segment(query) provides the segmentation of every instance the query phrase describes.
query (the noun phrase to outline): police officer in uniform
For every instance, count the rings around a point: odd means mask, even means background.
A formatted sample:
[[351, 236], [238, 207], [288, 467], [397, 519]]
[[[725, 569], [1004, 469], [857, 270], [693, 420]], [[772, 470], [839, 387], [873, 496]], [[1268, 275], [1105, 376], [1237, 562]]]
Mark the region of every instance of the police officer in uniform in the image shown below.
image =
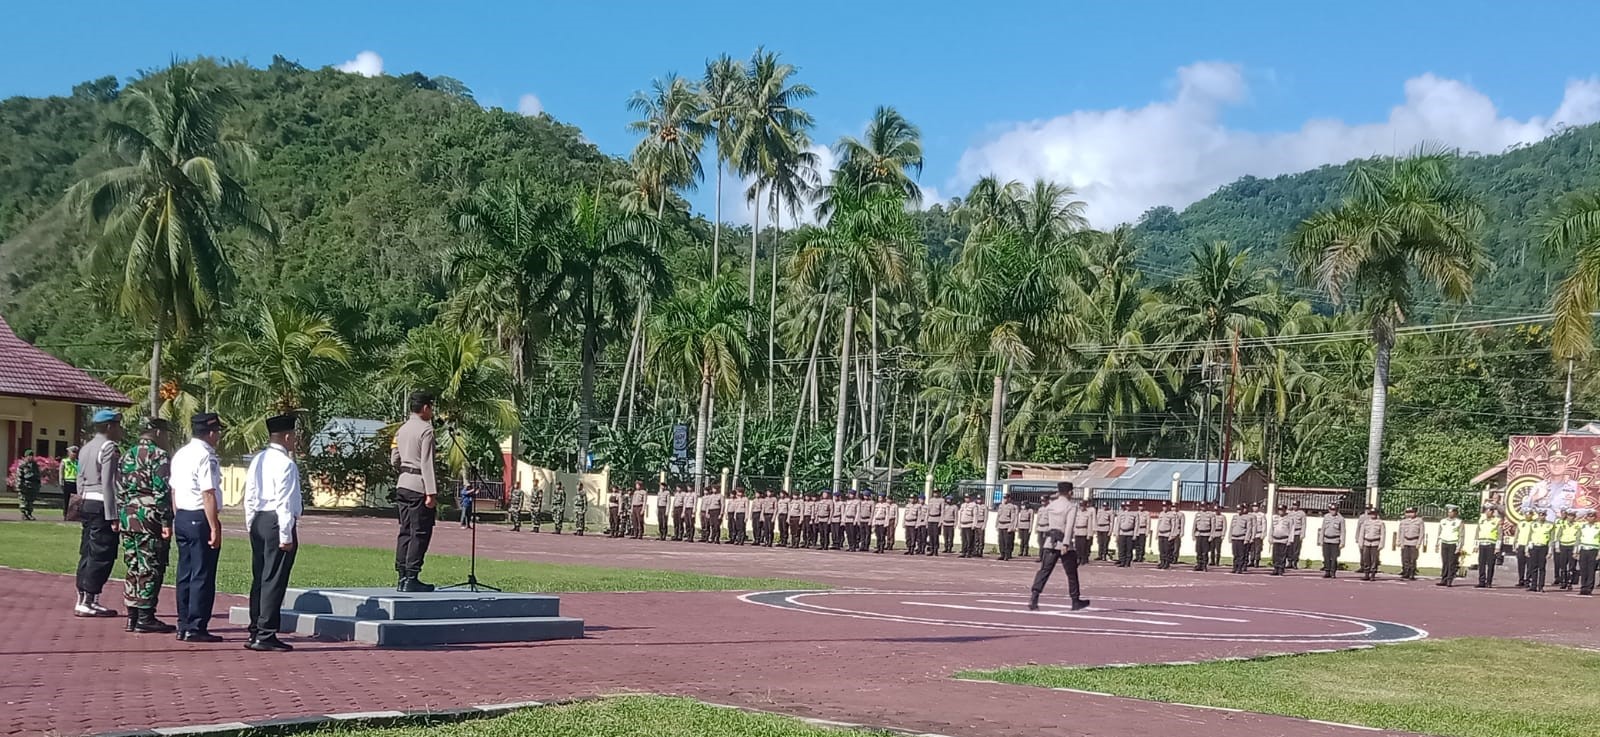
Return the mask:
[[1133, 511], [1136, 525], [1134, 537], [1134, 563], [1143, 563], [1148, 542], [1148, 535], [1150, 527], [1150, 513], [1144, 509], [1144, 501], [1135, 502]]
[[1461, 541], [1462, 529], [1462, 522], [1459, 518], [1457, 505], [1446, 505], [1446, 517], [1440, 521], [1439, 540], [1441, 560], [1441, 579], [1436, 585], [1448, 587], [1453, 586], [1453, 579], [1457, 576], [1458, 565], [1457, 550]]
[[587, 524], [588, 489], [580, 482], [576, 488], [574, 504], [574, 524], [576, 536], [584, 536]]
[[941, 524], [945, 510], [945, 499], [935, 491], [927, 500], [922, 513], [927, 517], [923, 538], [926, 554], [930, 556], [937, 556], [939, 552], [939, 536]]
[[1398, 525], [1397, 534], [1401, 548], [1402, 566], [1401, 579], [1415, 581], [1420, 548], [1426, 546], [1426, 530], [1424, 522], [1418, 515], [1416, 507], [1408, 507], [1405, 511], [1405, 515]]
[[1135, 512], [1129, 507], [1124, 507], [1116, 513], [1114, 520], [1114, 527], [1117, 537], [1117, 567], [1131, 567], [1133, 560], [1134, 541], [1138, 526], [1138, 520]]
[[975, 504], [973, 525], [975, 540], [974, 548], [972, 557], [979, 558], [985, 557], [988, 510], [988, 501], [983, 495], [974, 495]]
[[91, 418], [96, 433], [85, 446], [82, 455], [86, 462], [80, 470], [81, 528], [79, 552], [80, 556], [76, 573], [77, 599], [73, 614], [77, 617], [115, 617], [117, 612], [100, 605], [99, 596], [114, 566], [118, 544], [118, 513], [116, 501], [120, 488], [122, 461], [118, 443], [123, 437], [120, 412], [101, 408]]
[[646, 507], [648, 502], [648, 493], [643, 482], [636, 480], [629, 499], [630, 529], [632, 539], [643, 540]]
[[1110, 539], [1115, 517], [1108, 504], [1101, 502], [1095, 512], [1094, 521], [1094, 530], [1097, 548], [1096, 561], [1110, 561]]
[[1597, 560], [1597, 555], [1600, 555], [1600, 524], [1596, 521], [1594, 509], [1582, 509], [1583, 520], [1578, 530], [1578, 553], [1579, 595], [1591, 596], [1594, 590]]
[[63, 519], [67, 518], [72, 498], [77, 494], [77, 483], [79, 472], [79, 446], [73, 445], [68, 448], [67, 457], [62, 460], [60, 466], [60, 477], [62, 489], [62, 509]]
[[398, 576], [397, 589], [402, 592], [425, 592], [434, 590], [434, 586], [420, 581], [418, 577], [423, 566], [436, 520], [435, 438], [432, 420], [434, 415], [433, 396], [424, 390], [410, 394], [408, 405], [411, 415], [397, 431], [390, 459], [399, 472], [395, 492], [399, 526], [396, 548], [395, 568]]
[[1210, 511], [1211, 505], [1207, 502], [1197, 509], [1194, 517], [1193, 536], [1196, 559], [1195, 571], [1204, 572], [1208, 569], [1210, 554], [1209, 548], [1211, 529], [1214, 519]]
[[1302, 554], [1302, 547], [1306, 529], [1307, 515], [1302, 509], [1299, 501], [1295, 501], [1290, 505], [1289, 516], [1294, 526], [1294, 536], [1291, 543], [1289, 565], [1289, 569], [1298, 569]]
[[1209, 566], [1220, 566], [1220, 559], [1223, 546], [1223, 539], [1228, 530], [1228, 520], [1226, 514], [1216, 505], [1212, 505], [1213, 526], [1208, 547], [1210, 551]]
[[667, 541], [673, 520], [671, 513], [673, 497], [672, 489], [668, 484], [662, 483], [658, 489], [656, 496], [657, 524], [657, 541]]
[[25, 449], [17, 467], [16, 474], [20, 503], [20, 510], [23, 520], [30, 521], [34, 520], [33, 510], [41, 485], [41, 472], [33, 448]]
[[1528, 590], [1532, 592], [1543, 592], [1546, 580], [1546, 566], [1554, 529], [1554, 525], [1536, 511], [1529, 524], [1531, 525], [1529, 550], [1530, 554], [1528, 581]]
[[[1030, 539], [1033, 533], [1035, 511], [1032, 503], [1020, 504], [1013, 528], [1013, 534], [1020, 545], [1020, 555], [1026, 557], [1030, 554]], [[1076, 539], [1075, 536], [1072, 541], [1076, 550]]]
[[1232, 549], [1232, 573], [1241, 574], [1245, 573], [1248, 566], [1251, 544], [1251, 536], [1253, 525], [1251, 514], [1246, 504], [1240, 504], [1237, 512], [1231, 520], [1228, 529], [1228, 534]]
[[619, 487], [613, 486], [607, 496], [607, 509], [608, 523], [607, 536], [613, 538], [623, 537], [622, 493]]
[[1376, 508], [1368, 507], [1365, 514], [1357, 525], [1357, 539], [1361, 555], [1361, 570], [1366, 581], [1375, 581], [1379, 568], [1379, 552], [1385, 536], [1385, 528]]
[[554, 533], [558, 535], [562, 533], [563, 528], [567, 514], [567, 495], [563, 484], [558, 481], [555, 485], [552, 502], [552, 514], [554, 526]]
[[964, 558], [974, 557], [973, 553], [975, 538], [974, 528], [977, 504], [974, 496], [969, 494], [964, 502], [959, 507], [957, 513], [957, 524], [960, 531], [960, 541], [961, 551], [959, 557]]
[[[1562, 510], [1560, 518], [1555, 524], [1555, 530], [1553, 535], [1554, 553], [1554, 567], [1556, 583], [1559, 590], [1570, 590], [1573, 583], [1578, 524], [1573, 509]], [[1484, 520], [1489, 520], [1488, 512], [1485, 512]]]
[[926, 510], [921, 494], [910, 497], [902, 515], [906, 545], [903, 555], [916, 555], [923, 553], [923, 547]]
[[252, 581], [249, 600], [249, 639], [245, 648], [261, 652], [281, 652], [293, 649], [277, 637], [281, 624], [281, 609], [297, 549], [297, 522], [302, 513], [302, 490], [298, 467], [290, 449], [295, 447], [295, 415], [280, 415], [266, 419], [266, 424], [271, 440], [268, 446], [253, 457], [247, 471], [244, 505], [252, 552]]
[[510, 519], [512, 523], [511, 531], [520, 531], [522, 526], [522, 520], [525, 497], [523, 490], [519, 487], [512, 488], [510, 499]]
[[1285, 570], [1289, 565], [1295, 533], [1295, 521], [1290, 515], [1287, 506], [1280, 504], [1269, 525], [1269, 531], [1272, 547], [1272, 576], [1283, 576]]
[[1079, 512], [1078, 505], [1072, 501], [1073, 486], [1071, 482], [1062, 482], [1058, 484], [1056, 497], [1040, 511], [1040, 517], [1044, 518], [1047, 529], [1045, 540], [1041, 547], [1041, 564], [1032, 584], [1029, 610], [1037, 611], [1039, 607], [1038, 600], [1058, 561], [1068, 577], [1070, 609], [1076, 611], [1086, 608], [1092, 602], [1081, 597], [1076, 554], [1066, 543], [1066, 538], [1073, 527], [1074, 518]]
[[1345, 521], [1340, 512], [1336, 503], [1331, 503], [1321, 521], [1319, 538], [1322, 550], [1324, 578], [1335, 578], [1339, 565], [1338, 561], [1345, 536]]
[[[155, 615], [165, 567], [164, 559], [167, 552], [161, 541], [171, 539], [173, 532], [169, 458], [166, 449], [170, 427], [165, 419], [153, 419], [148, 422], [138, 441], [125, 458], [119, 475], [115, 507], [118, 511], [123, 555], [126, 571], [124, 586], [124, 604], [129, 609], [125, 631], [140, 633], [172, 633], [177, 627], [158, 620]], [[222, 639], [206, 633], [204, 642]]]
[[1496, 557], [1500, 542], [1499, 519], [1495, 508], [1491, 506], [1484, 509], [1477, 528], [1478, 556], [1478, 565], [1479, 581], [1475, 588], [1492, 588], [1494, 574], [1496, 566]]
[[707, 542], [720, 545], [722, 541], [722, 522], [724, 502], [724, 497], [720, 487], [714, 487], [700, 500], [704, 516], [701, 542]]

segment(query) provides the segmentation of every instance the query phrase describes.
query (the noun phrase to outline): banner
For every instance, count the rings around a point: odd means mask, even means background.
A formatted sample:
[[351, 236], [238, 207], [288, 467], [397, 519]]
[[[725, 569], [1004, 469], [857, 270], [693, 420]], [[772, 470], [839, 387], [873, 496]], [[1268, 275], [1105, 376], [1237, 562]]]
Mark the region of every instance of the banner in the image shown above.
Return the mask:
[[1538, 515], [1553, 521], [1566, 509], [1600, 509], [1600, 436], [1586, 435], [1552, 435], [1548, 436], [1514, 436], [1510, 439], [1505, 491], [1507, 515], [1519, 523]]

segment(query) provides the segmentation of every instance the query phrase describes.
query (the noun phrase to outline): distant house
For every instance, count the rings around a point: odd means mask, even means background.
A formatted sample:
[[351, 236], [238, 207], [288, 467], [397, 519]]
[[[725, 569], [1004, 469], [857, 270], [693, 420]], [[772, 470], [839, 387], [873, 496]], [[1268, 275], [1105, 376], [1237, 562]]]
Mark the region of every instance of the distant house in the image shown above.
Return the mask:
[[309, 451], [314, 455], [333, 454], [346, 454], [353, 448], [361, 444], [374, 442], [380, 432], [386, 425], [385, 421], [359, 418], [336, 417], [331, 419], [316, 433], [309, 440]]
[[1216, 503], [1231, 507], [1243, 503], [1265, 502], [1268, 481], [1259, 468], [1247, 461], [1233, 460], [1228, 463], [1226, 484], [1221, 481], [1222, 470], [1219, 460], [1147, 459], [1128, 457], [1095, 459], [1088, 464], [1003, 463], [1010, 476], [1001, 481], [1016, 493], [1041, 495], [1051, 494], [1059, 481], [1071, 481], [1080, 492], [1086, 491], [1090, 498], [1118, 503], [1129, 501], [1164, 501], [1170, 499], [1175, 474], [1179, 485], [1180, 504], [1186, 508], [1202, 503]]
[[28, 343], [16, 335], [4, 318], [0, 316], [0, 437], [5, 441], [0, 447], [0, 474], [26, 449], [32, 448], [39, 457], [64, 458], [69, 446], [79, 443], [85, 437], [86, 407], [126, 407], [132, 404], [129, 398], [83, 371], [64, 362]]

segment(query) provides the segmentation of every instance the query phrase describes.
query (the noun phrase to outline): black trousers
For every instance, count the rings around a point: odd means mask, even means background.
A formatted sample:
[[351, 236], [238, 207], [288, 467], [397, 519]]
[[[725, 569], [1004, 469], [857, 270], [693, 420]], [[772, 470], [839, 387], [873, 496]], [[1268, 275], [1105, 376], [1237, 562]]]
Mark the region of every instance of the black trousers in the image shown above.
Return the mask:
[[633, 539], [643, 539], [645, 520], [645, 508], [642, 506], [632, 507], [630, 519], [631, 535]]
[[1274, 575], [1282, 575], [1287, 567], [1290, 557], [1292, 542], [1279, 542], [1275, 541], [1272, 545], [1272, 564]]
[[874, 525], [873, 528], [876, 538], [875, 551], [882, 552], [888, 548], [891, 527], [888, 525]]
[[1458, 572], [1457, 543], [1440, 542], [1441, 566], [1441, 582], [1449, 585], [1457, 576]]
[[669, 522], [671, 518], [670, 508], [665, 506], [657, 506], [657, 514], [658, 540], [666, 540], [669, 533]]
[[1580, 594], [1591, 595], [1595, 584], [1597, 556], [1600, 552], [1593, 548], [1580, 548], [1577, 555], [1578, 563]]
[[1370, 576], [1375, 575], [1378, 571], [1379, 552], [1380, 550], [1379, 546], [1371, 545], [1360, 545], [1361, 567], [1361, 571]]
[[1095, 536], [1097, 549], [1096, 560], [1108, 560], [1110, 552], [1110, 536], [1109, 532], [1096, 531]]
[[930, 522], [924, 525], [924, 531], [920, 541], [920, 549], [926, 554], [932, 556], [938, 556], [940, 525], [938, 522]]
[[1571, 585], [1569, 571], [1572, 566], [1574, 557], [1574, 547], [1558, 543], [1555, 545], [1554, 562], [1555, 582], [1558, 587], [1567, 588]]
[[999, 535], [1000, 560], [1008, 560], [1012, 558], [1015, 548], [1015, 532], [1012, 530], [1000, 530]]
[[[1024, 529], [1017, 532], [1016, 536], [1020, 545], [1020, 554], [1025, 557], [1029, 554], [1030, 548], [1029, 544], [1032, 531]], [[1075, 553], [1077, 540], [1075, 538], [1074, 543], [1074, 547]]]
[[1081, 598], [1077, 554], [1070, 549], [1064, 550], [1048, 548], [1041, 551], [1040, 567], [1036, 575], [1031, 588], [1032, 593], [1036, 595], [1041, 594], [1058, 562], [1068, 578], [1068, 591], [1070, 600], [1077, 603]]
[[1298, 569], [1302, 554], [1304, 535], [1295, 535], [1290, 545], [1288, 567], [1292, 569]]
[[722, 541], [722, 521], [723, 513], [719, 508], [705, 513], [706, 518], [701, 537], [702, 540], [707, 540], [714, 543], [720, 544]]
[[1197, 571], [1204, 571], [1208, 569], [1209, 559], [1209, 537], [1198, 536], [1193, 539], [1194, 541], [1196, 564], [1194, 569]]
[[1528, 551], [1526, 545], [1518, 545], [1515, 549], [1515, 554], [1517, 563], [1518, 577], [1518, 586], [1526, 586], [1527, 582], [1528, 560]]
[[790, 535], [789, 531], [790, 527], [790, 515], [786, 514], [777, 515], [777, 530], [778, 536], [777, 545], [787, 547], [790, 543]]
[[960, 528], [961, 552], [961, 557], [972, 557], [975, 541], [975, 530], [972, 528]]
[[1327, 574], [1336, 575], [1338, 568], [1338, 562], [1341, 546], [1337, 543], [1323, 543], [1321, 546], [1322, 550], [1323, 564], [1322, 570]]
[[737, 544], [742, 543], [745, 519], [745, 513], [730, 513], [727, 518], [728, 538], [730, 543]]
[[64, 518], [68, 511], [71, 498], [77, 494], [77, 483], [74, 481], [64, 481], [61, 483], [62, 491], [62, 498], [61, 507]]
[[1492, 586], [1496, 563], [1497, 544], [1492, 542], [1478, 544], [1478, 568], [1479, 586]]
[[249, 597], [250, 635], [251, 640], [275, 637], [281, 626], [281, 610], [297, 550], [293, 548], [286, 551], [280, 549], [279, 524], [275, 514], [261, 513], [256, 516], [250, 526], [251, 564], [252, 579]]
[[1402, 566], [1401, 577], [1410, 580], [1415, 580], [1419, 551], [1418, 546], [1412, 545], [1405, 545], [1401, 547]]
[[[1075, 536], [1073, 539], [1073, 549], [1080, 564], [1088, 562], [1091, 556], [1092, 548], [1091, 538], [1086, 536]], [[1045, 537], [1046, 533], [1041, 531], [1036, 533], [1038, 547], [1039, 547], [1041, 559], [1045, 544]], [[1023, 553], [1026, 554], [1026, 548]]]
[[179, 556], [176, 583], [178, 620], [176, 629], [180, 632], [207, 632], [214, 607], [217, 564], [220, 550], [209, 547], [210, 525], [204, 511], [178, 510], [175, 516], [174, 534], [178, 540]]
[[76, 572], [77, 590], [82, 593], [99, 595], [113, 570], [118, 550], [119, 536], [112, 529], [111, 521], [104, 519], [105, 509], [103, 502], [96, 500], [85, 500], [82, 505], [82, 516], [79, 553], [80, 557]]
[[395, 569], [400, 578], [413, 578], [419, 575], [424, 563], [437, 517], [437, 509], [424, 506], [425, 494], [407, 489], [399, 489], [396, 494], [399, 529], [396, 546]]
[[953, 552], [953, 548], [956, 528], [954, 525], [942, 525], [943, 539], [943, 552], [948, 554]]
[[1231, 552], [1232, 556], [1232, 572], [1236, 574], [1244, 573], [1247, 566], [1250, 544], [1247, 540], [1241, 539], [1235, 539], [1231, 541], [1232, 548]]
[[1220, 559], [1223, 548], [1223, 538], [1214, 536], [1209, 539], [1208, 548], [1210, 552], [1210, 559], [1209, 564], [1215, 566], [1220, 566]]
[[1134, 543], [1134, 562], [1144, 562], [1146, 548], [1147, 546], [1147, 536], [1143, 534], [1134, 535], [1133, 545]]
[[1123, 567], [1131, 566], [1133, 553], [1133, 536], [1129, 535], [1119, 535], [1117, 539], [1117, 565]]
[[1549, 550], [1549, 545], [1534, 545], [1529, 547], [1530, 555], [1528, 578], [1528, 586], [1530, 590], [1539, 591], [1543, 589], [1546, 581], [1546, 562]]

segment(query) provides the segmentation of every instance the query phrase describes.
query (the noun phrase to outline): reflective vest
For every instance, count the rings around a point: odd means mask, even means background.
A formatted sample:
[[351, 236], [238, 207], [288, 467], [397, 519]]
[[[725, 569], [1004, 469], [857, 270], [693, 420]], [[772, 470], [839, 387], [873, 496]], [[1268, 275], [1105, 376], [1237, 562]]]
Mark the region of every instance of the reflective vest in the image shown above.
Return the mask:
[[1578, 540], [1578, 525], [1574, 522], [1563, 521], [1557, 524], [1557, 541], [1564, 546], [1571, 546], [1577, 544]]
[[1588, 522], [1578, 528], [1578, 542], [1579, 546], [1585, 549], [1600, 549], [1600, 525], [1593, 522]]
[[1456, 544], [1460, 542], [1461, 536], [1461, 527], [1462, 523], [1459, 518], [1446, 518], [1440, 521], [1439, 543], [1444, 544]]
[[78, 477], [79, 467], [78, 461], [68, 457], [61, 462], [61, 479], [65, 482], [76, 482]]
[[1477, 526], [1477, 539], [1480, 545], [1498, 543], [1500, 538], [1499, 531], [1499, 522], [1498, 518], [1491, 518], [1481, 521]]
[[1548, 546], [1550, 542], [1554, 526], [1549, 522], [1540, 520], [1533, 523], [1530, 535], [1530, 546]]

